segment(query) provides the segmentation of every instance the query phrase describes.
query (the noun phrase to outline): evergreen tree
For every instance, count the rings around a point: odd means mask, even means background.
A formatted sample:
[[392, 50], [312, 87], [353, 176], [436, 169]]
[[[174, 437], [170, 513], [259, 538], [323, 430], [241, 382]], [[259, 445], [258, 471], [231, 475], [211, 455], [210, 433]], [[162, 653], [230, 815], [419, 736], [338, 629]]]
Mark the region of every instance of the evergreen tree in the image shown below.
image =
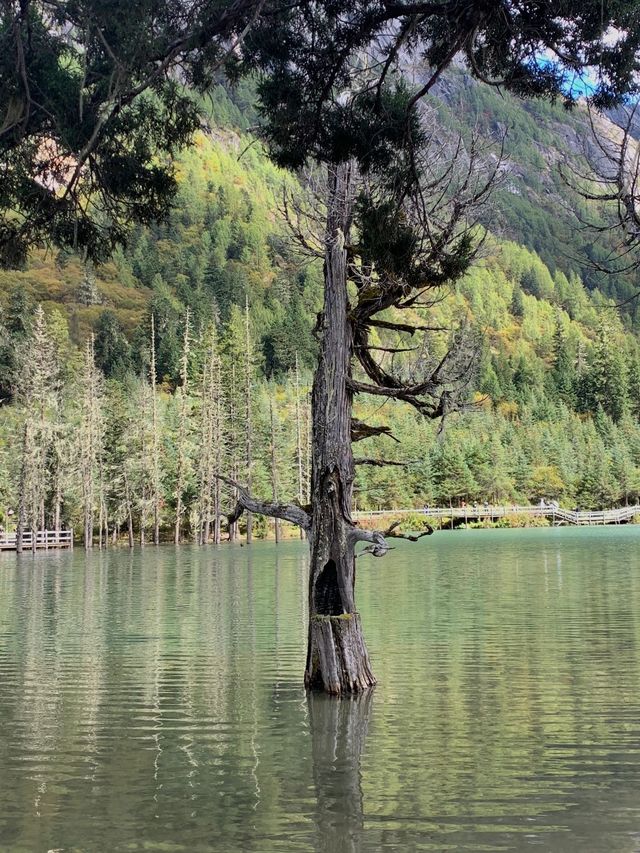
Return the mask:
[[576, 379], [574, 361], [568, 344], [560, 311], [556, 311], [556, 321], [553, 339], [553, 356], [551, 378], [556, 392], [560, 399], [569, 405], [574, 405], [576, 398]]
[[584, 379], [582, 398], [589, 410], [595, 413], [599, 407], [615, 421], [619, 421], [625, 413], [628, 402], [628, 388], [627, 369], [623, 355], [615, 339], [610, 322], [602, 321], [598, 329], [597, 338], [592, 350], [589, 366]]
[[84, 267], [82, 280], [76, 292], [76, 299], [82, 305], [88, 307], [101, 304], [102, 300], [101, 296], [97, 287], [95, 271], [91, 265], [87, 264]]
[[122, 379], [131, 368], [131, 347], [128, 342], [121, 324], [113, 311], [107, 310], [102, 312], [98, 320], [95, 336], [95, 358], [97, 367], [103, 372], [106, 378], [118, 378]]
[[510, 308], [510, 312], [514, 317], [521, 318], [524, 316], [524, 297], [522, 289], [518, 284], [514, 284], [512, 298]]
[[438, 455], [435, 477], [436, 496], [444, 505], [464, 499], [477, 499], [479, 495], [479, 487], [471, 472], [461, 449], [446, 444]]
[[30, 333], [33, 314], [33, 306], [24, 289], [16, 285], [10, 292], [7, 309], [0, 321], [0, 402], [10, 401], [13, 397], [15, 384], [20, 382], [17, 374], [19, 357], [18, 352], [23, 346]]

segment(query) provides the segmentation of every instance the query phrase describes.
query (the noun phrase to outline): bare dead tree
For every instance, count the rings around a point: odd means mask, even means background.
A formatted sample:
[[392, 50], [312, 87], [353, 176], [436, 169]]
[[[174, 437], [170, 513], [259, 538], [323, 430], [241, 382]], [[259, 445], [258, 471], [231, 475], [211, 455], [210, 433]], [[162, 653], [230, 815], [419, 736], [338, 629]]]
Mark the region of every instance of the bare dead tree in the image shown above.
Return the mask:
[[583, 165], [567, 158], [561, 168], [561, 176], [569, 188], [590, 204], [587, 212], [575, 212], [581, 226], [599, 238], [604, 252], [602, 259], [588, 261], [592, 267], [602, 272], [616, 274], [630, 272], [640, 267], [640, 144], [637, 138], [640, 121], [639, 103], [635, 102], [631, 106], [618, 108], [615, 118], [605, 117], [593, 109], [588, 109], [588, 118], [591, 132], [583, 143]]
[[[225, 400], [227, 404], [226, 418], [228, 427], [227, 432], [227, 465], [226, 469], [230, 474], [229, 482], [238, 480], [242, 452], [241, 435], [239, 420], [240, 420], [237, 382], [236, 365], [232, 362], [230, 370], [230, 381], [226, 387]], [[236, 541], [239, 535], [238, 518], [230, 522], [228, 531], [229, 541]], [[235, 504], [238, 500], [238, 490], [233, 484], [231, 490], [231, 498]]]
[[[427, 418], [442, 418], [466, 405], [477, 352], [475, 342], [462, 328], [452, 333], [450, 346], [442, 357], [434, 358], [426, 336], [412, 361], [394, 362], [397, 352], [412, 349], [399, 343], [415, 337], [434, 335], [430, 324], [411, 320], [430, 309], [451, 281], [459, 277], [473, 260], [482, 242], [482, 231], [474, 224], [501, 169], [500, 156], [488, 160], [478, 139], [450, 141], [439, 127], [432, 132], [428, 146], [405, 161], [401, 175], [380, 179], [358, 173], [351, 161], [329, 168], [322, 254], [325, 274], [324, 305], [316, 328], [321, 344], [312, 393], [312, 467], [310, 507], [260, 501], [243, 488], [238, 488], [238, 502], [228, 521], [233, 524], [245, 509], [294, 522], [309, 534], [311, 553], [309, 588], [309, 634], [305, 685], [336, 694], [361, 691], [375, 684], [355, 604], [355, 560], [357, 543], [366, 543], [369, 555], [382, 556], [389, 550], [388, 538], [421, 538], [404, 534], [395, 525], [384, 531], [363, 530], [355, 524], [351, 516], [355, 465], [351, 441], [386, 432], [384, 428], [361, 423], [352, 418], [353, 395], [364, 394], [407, 403]], [[309, 254], [314, 244], [305, 234], [305, 222], [312, 220], [317, 234], [319, 202], [316, 194], [309, 199], [287, 201], [286, 210], [295, 233], [303, 234], [303, 250]], [[397, 340], [381, 349], [370, 339], [372, 327]], [[410, 308], [409, 319], [398, 320]]]
[[[270, 448], [271, 478], [272, 494], [274, 503], [278, 503], [279, 490], [277, 464], [277, 442], [273, 400], [270, 400]], [[280, 523], [279, 518], [274, 517], [274, 531], [276, 544], [279, 544], [280, 538]]]
[[[295, 356], [294, 388], [295, 398], [296, 445], [297, 492], [298, 503], [302, 506], [305, 502], [304, 467], [303, 444], [302, 440], [303, 430], [300, 391], [300, 378], [298, 352]], [[300, 538], [304, 539], [304, 531], [300, 528]]]
[[[215, 372], [215, 377], [216, 398], [212, 440], [215, 448], [214, 460], [215, 464], [215, 471], [221, 471], [223, 463], [226, 435], [224, 416], [224, 408], [222, 374], [222, 365], [221, 360], [218, 356]], [[222, 506], [221, 483], [216, 476], [214, 485], [213, 498], [214, 528], [214, 543], [219, 546], [221, 540], [221, 520]]]
[[[247, 297], [245, 301], [245, 343], [244, 376], [245, 412], [245, 457], [247, 486], [250, 491], [252, 484], [253, 424], [252, 419], [253, 351], [250, 326], [249, 301]], [[252, 544], [252, 516], [249, 511], [246, 516], [246, 544]]]
[[188, 411], [189, 406], [188, 391], [188, 371], [190, 348], [190, 313], [187, 307], [183, 340], [183, 350], [181, 360], [181, 383], [179, 391], [179, 419], [177, 441], [177, 470], [175, 495], [176, 503], [174, 533], [174, 543], [179, 545], [181, 537], [182, 516], [184, 511], [183, 494], [187, 472], [187, 449]]
[[99, 462], [102, 451], [102, 377], [95, 365], [94, 346], [94, 339], [92, 334], [86, 343], [81, 381], [81, 412], [82, 416], [80, 434], [80, 461], [82, 485], [83, 509], [84, 547], [88, 550], [92, 549], [95, 509], [95, 493]]
[[155, 320], [153, 313], [151, 315], [150, 348], [151, 356], [149, 370], [151, 390], [152, 420], [152, 493], [153, 515], [153, 542], [156, 546], [160, 540], [160, 506], [161, 500], [160, 477], [160, 437], [157, 394], [156, 363]]
[[213, 322], [209, 331], [209, 341], [206, 356], [204, 360], [201, 382], [201, 400], [200, 427], [201, 447], [199, 461], [198, 527], [196, 533], [197, 544], [207, 544], [210, 538], [212, 515], [216, 510], [213, 492], [219, 481], [214, 481], [214, 470], [220, 466], [221, 457], [219, 417], [220, 413], [220, 361], [216, 328]]

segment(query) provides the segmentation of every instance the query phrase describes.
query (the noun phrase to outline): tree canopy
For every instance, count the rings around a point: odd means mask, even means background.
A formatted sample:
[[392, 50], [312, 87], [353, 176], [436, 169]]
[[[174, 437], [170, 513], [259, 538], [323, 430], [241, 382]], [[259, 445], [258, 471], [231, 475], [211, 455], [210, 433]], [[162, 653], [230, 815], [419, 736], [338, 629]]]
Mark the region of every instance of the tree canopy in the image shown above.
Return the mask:
[[[355, 157], [363, 167], [383, 166], [388, 153], [411, 135], [410, 112], [456, 55], [462, 54], [475, 77], [525, 96], [561, 97], [569, 106], [585, 89], [573, 83], [574, 77], [588, 70], [595, 106], [611, 106], [636, 89], [640, 35], [638, 2], [567, 1], [530, 3], [525, 0], [433, 0], [427, 3], [373, 0], [290, 3], [285, 0], [166, 0], [152, 4], [107, 0], [11, 0], [0, 11], [0, 262], [11, 267], [23, 263], [30, 246], [45, 243], [82, 250], [95, 259], [104, 258], [115, 244], [125, 241], [131, 221], [148, 222], [166, 213], [176, 190], [173, 168], [166, 155], [189, 142], [202, 117], [194, 92], [211, 90], [222, 71], [236, 79], [242, 74], [257, 75], [266, 138], [277, 162], [296, 166], [309, 157], [329, 162]], [[393, 72], [410, 61], [430, 70], [411, 91], [398, 85]], [[353, 85], [354, 70], [361, 84], [356, 97], [343, 98], [345, 87]]]

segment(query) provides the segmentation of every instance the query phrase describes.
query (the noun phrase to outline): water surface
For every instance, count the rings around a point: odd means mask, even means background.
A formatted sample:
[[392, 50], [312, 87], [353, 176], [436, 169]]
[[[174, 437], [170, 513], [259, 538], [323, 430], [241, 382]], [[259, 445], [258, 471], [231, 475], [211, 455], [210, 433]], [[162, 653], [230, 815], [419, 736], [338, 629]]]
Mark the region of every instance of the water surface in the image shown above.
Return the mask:
[[531, 850], [606, 853], [640, 851], [640, 528], [444, 532], [414, 545], [402, 543], [382, 561], [367, 556], [358, 561], [358, 601], [379, 686], [359, 702], [307, 696], [300, 686], [305, 650], [306, 547], [298, 542], [201, 549], [163, 547], [85, 555], [81, 552], [0, 557], [0, 849], [3, 853], [125, 851], [292, 851]]

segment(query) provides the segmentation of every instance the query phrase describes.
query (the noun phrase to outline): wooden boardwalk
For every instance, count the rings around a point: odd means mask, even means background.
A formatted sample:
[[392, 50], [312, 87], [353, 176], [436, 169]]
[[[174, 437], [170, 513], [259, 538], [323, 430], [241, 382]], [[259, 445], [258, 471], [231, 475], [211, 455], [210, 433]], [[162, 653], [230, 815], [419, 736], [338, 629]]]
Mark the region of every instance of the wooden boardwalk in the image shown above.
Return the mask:
[[554, 525], [566, 524], [584, 526], [628, 523], [636, 516], [640, 516], [640, 505], [597, 511], [576, 511], [550, 506], [493, 506], [477, 505], [468, 507], [444, 507], [388, 510], [354, 513], [354, 519], [374, 519], [378, 517], [398, 517], [409, 514], [420, 514], [431, 519], [438, 519], [442, 522], [457, 519], [464, 521], [487, 520], [495, 520], [507, 516], [547, 517]]
[[[67, 530], [55, 531], [47, 530], [36, 531], [35, 550], [60, 549], [73, 549], [73, 530]], [[0, 551], [16, 551], [16, 532], [11, 533], [0, 533]], [[33, 551], [33, 534], [30, 530], [23, 533], [23, 551]]]

